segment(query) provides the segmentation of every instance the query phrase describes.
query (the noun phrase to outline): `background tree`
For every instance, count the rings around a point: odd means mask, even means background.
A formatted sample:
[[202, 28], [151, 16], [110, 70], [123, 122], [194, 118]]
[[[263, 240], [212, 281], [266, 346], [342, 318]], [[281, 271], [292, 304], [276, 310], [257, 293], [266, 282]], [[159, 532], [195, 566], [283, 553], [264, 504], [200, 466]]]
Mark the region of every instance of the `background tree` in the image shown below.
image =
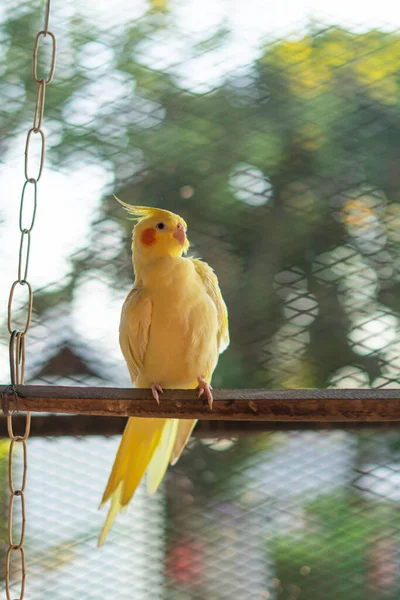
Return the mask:
[[[214, 265], [229, 308], [232, 344], [221, 360], [213, 382], [216, 387], [359, 387], [399, 385], [399, 224], [399, 34], [374, 30], [361, 35], [338, 28], [310, 29], [295, 40], [282, 40], [264, 45], [258, 59], [239, 71], [221, 73], [220, 85], [201, 93], [186, 85], [178, 66], [148, 66], [150, 53], [176, 39], [174, 15], [164, 3], [152, 3], [135, 22], [127, 20], [110, 39], [110, 29], [74, 10], [62, 19], [56, 82], [47, 95], [46, 112], [51, 165], [59, 171], [93, 163], [113, 177], [112, 189], [126, 202], [159, 205], [180, 213], [188, 222], [193, 251]], [[186, 537], [195, 512], [203, 524], [222, 498], [216, 482], [222, 482], [232, 510], [236, 510], [237, 472], [251, 472], [254, 456], [273, 457], [276, 444], [264, 439], [243, 440], [221, 453], [197, 442], [167, 482], [168, 542], [195, 554], [199, 547]], [[123, 295], [132, 280], [130, 252], [131, 224], [108, 192], [99, 200], [86, 245], [70, 257], [70, 272], [54, 285], [39, 290], [35, 296], [35, 317], [40, 324], [64, 311], [74, 319], [77, 298], [88, 281], [99, 281], [113, 293]], [[5, 158], [35, 104], [29, 57], [43, 7], [36, 2], [10, 9], [2, 24], [1, 87], [4, 99], [0, 109], [1, 153]], [[229, 40], [230, 30], [222, 25], [201, 41], [192, 40], [189, 50], [195, 56], [222, 52]], [[169, 592], [189, 599], [210, 594], [215, 581], [203, 581], [200, 592], [196, 581], [174, 582], [171, 570]], [[292, 557], [286, 555], [286, 537], [274, 544], [278, 576], [292, 580]], [[179, 504], [178, 483], [183, 480], [195, 489], [193, 504]], [[214, 481], [196, 480], [194, 464], [201, 464]], [[354, 551], [360, 561], [368, 540], [360, 529], [360, 541]], [[83, 331], [80, 343], [95, 346], [98, 340]], [[343, 508], [343, 525], [352, 536], [349, 513]], [[314, 509], [330, 514], [329, 498]], [[343, 491], [344, 505], [351, 506], [354, 496]], [[354, 598], [360, 597], [360, 585], [354, 579]], [[99, 321], [99, 340], [104, 334], [104, 316]], [[223, 533], [214, 519], [214, 539]], [[258, 542], [264, 543], [266, 533], [261, 527]], [[379, 459], [371, 442], [372, 463]], [[314, 544], [324, 545], [318, 534]], [[64, 235], [60, 213], [60, 235]]]

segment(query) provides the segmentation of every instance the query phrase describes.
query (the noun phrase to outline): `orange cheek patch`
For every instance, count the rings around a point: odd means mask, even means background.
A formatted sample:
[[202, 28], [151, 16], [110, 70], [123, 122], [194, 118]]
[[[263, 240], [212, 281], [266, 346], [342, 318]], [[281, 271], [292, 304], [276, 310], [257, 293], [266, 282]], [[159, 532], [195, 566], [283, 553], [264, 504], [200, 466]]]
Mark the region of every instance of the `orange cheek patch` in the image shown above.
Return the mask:
[[154, 229], [152, 228], [148, 228], [143, 231], [141, 235], [141, 241], [143, 245], [149, 246], [155, 243], [156, 239], [156, 233]]

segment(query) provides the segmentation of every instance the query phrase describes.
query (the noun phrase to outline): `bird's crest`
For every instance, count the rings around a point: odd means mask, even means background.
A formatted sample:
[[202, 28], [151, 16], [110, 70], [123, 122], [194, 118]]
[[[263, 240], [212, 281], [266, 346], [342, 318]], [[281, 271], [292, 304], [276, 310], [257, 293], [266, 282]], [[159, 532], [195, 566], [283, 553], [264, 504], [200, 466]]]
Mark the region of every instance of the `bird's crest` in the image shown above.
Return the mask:
[[170, 211], [153, 207], [143, 206], [133, 206], [121, 200], [115, 195], [113, 194], [114, 197], [129, 214], [132, 220], [139, 222], [145, 219], [153, 217], [163, 218], [170, 217], [178, 217]]

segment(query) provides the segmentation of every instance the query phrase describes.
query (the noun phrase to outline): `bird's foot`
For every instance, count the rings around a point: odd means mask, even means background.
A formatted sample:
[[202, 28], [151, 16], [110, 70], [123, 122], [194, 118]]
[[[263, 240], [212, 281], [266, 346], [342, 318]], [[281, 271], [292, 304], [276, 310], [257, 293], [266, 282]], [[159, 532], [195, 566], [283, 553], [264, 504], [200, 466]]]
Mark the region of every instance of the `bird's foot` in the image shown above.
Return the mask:
[[160, 405], [160, 402], [159, 393], [163, 393], [163, 389], [161, 385], [157, 384], [154, 384], [151, 386], [152, 394], [158, 405]]
[[210, 410], [212, 410], [213, 402], [212, 387], [207, 383], [203, 377], [198, 377], [198, 388], [197, 388], [199, 391], [198, 398], [201, 398], [205, 392]]

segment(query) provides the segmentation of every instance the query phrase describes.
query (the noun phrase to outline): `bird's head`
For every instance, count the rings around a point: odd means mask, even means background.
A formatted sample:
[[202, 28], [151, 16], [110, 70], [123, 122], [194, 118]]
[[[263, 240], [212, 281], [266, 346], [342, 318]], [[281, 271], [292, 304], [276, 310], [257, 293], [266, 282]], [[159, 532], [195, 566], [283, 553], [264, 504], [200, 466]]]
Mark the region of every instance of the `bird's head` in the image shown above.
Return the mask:
[[140, 256], [141, 262], [149, 262], [155, 259], [169, 256], [172, 257], [177, 257], [187, 253], [190, 245], [186, 235], [187, 226], [185, 221], [179, 216], [167, 210], [150, 207], [134, 206], [128, 204], [115, 197], [130, 215], [137, 222], [133, 230], [132, 245], [135, 263]]

